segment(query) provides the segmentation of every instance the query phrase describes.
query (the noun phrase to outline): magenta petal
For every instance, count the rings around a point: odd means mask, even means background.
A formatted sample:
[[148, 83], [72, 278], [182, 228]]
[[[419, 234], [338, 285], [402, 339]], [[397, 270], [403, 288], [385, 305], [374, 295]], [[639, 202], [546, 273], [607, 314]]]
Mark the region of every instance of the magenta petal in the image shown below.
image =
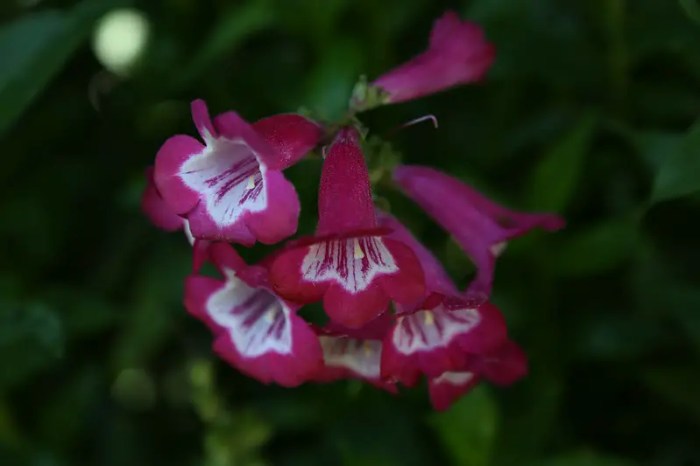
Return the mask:
[[192, 157], [205, 152], [205, 146], [192, 137], [184, 135], [177, 135], [168, 139], [159, 150], [155, 158], [154, 179], [155, 183], [164, 200], [176, 214], [185, 214], [199, 203], [199, 196], [197, 192], [182, 182], [178, 174], [183, 163]]
[[191, 110], [193, 121], [201, 137], [205, 142], [210, 140], [219, 136], [211, 120], [207, 106], [204, 100], [198, 99], [191, 102]]
[[297, 114], [280, 114], [261, 119], [253, 124], [253, 128], [263, 137], [276, 153], [275, 162], [269, 162], [269, 168], [282, 170], [293, 165], [314, 148], [323, 136], [323, 128], [311, 120]]
[[268, 199], [274, 200], [263, 213], [257, 213], [251, 214], [247, 223], [259, 241], [265, 244], [274, 244], [294, 234], [297, 229], [298, 218], [300, 213], [300, 203], [294, 186], [279, 171], [268, 171], [264, 176]]
[[385, 377], [393, 377], [409, 385], [413, 384], [421, 373], [435, 378], [444, 372], [463, 369], [470, 354], [479, 354], [494, 350], [506, 340], [506, 329], [504, 320], [499, 311], [489, 303], [473, 306], [460, 298], [453, 298], [434, 295], [428, 298], [420, 310], [399, 316], [394, 327], [385, 337], [382, 364], [382, 372]]
[[400, 166], [394, 170], [394, 178], [405, 194], [418, 204], [438, 223], [453, 236], [463, 250], [467, 253], [477, 266], [477, 276], [470, 290], [488, 295], [491, 288], [495, 258], [504, 242], [537, 227], [552, 231], [564, 227], [564, 221], [554, 214], [526, 213], [512, 211], [493, 202], [459, 180], [432, 168], [419, 166]]
[[469, 365], [491, 382], [500, 385], [509, 385], [522, 378], [528, 374], [528, 364], [526, 355], [520, 347], [514, 342], [509, 340], [502, 344], [498, 349], [480, 357], [476, 357]]
[[360, 328], [368, 322], [374, 319], [384, 312], [389, 304], [389, 298], [378, 282], [374, 282], [360, 292], [350, 292], [341, 285], [334, 283], [329, 285], [324, 295], [323, 304], [324, 309], [329, 318], [335, 322], [352, 329]]
[[142, 211], [155, 226], [166, 231], [175, 231], [183, 228], [183, 218], [175, 214], [164, 200], [158, 191], [153, 180], [153, 166], [146, 169], [146, 175], [147, 183], [141, 198], [141, 207]]
[[354, 128], [344, 128], [337, 135], [329, 150], [324, 162], [320, 181], [318, 207], [319, 211], [319, 220], [316, 232], [316, 236], [333, 235], [342, 235], [355, 231], [368, 230], [376, 227], [376, 221], [370, 186], [369, 174], [359, 142], [359, 136]]
[[448, 409], [453, 403], [471, 390], [479, 381], [478, 377], [473, 373], [469, 372], [446, 372], [437, 377], [430, 379], [429, 384], [429, 392], [432, 405], [437, 410], [442, 411]]
[[431, 35], [428, 49], [402, 65], [379, 77], [372, 84], [381, 88], [387, 92], [392, 103], [405, 101], [436, 92], [455, 86], [476, 81], [482, 78], [493, 61], [495, 53], [494, 47], [486, 41], [480, 27], [467, 21], [461, 21], [455, 12], [447, 12], [435, 22]]
[[457, 289], [451, 279], [447, 274], [442, 265], [429, 250], [412, 235], [410, 231], [393, 216], [384, 212], [378, 211], [377, 215], [380, 226], [389, 228], [391, 232], [388, 237], [396, 240], [407, 246], [415, 255], [418, 259], [424, 273], [425, 279], [425, 287], [428, 292], [435, 292], [449, 295], [458, 293]]

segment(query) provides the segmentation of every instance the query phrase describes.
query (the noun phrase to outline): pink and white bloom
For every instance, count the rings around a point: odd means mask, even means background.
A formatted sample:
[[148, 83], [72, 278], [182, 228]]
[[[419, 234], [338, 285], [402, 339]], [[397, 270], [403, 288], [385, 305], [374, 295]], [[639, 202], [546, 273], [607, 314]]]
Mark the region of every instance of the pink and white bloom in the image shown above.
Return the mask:
[[420, 166], [399, 166], [394, 171], [393, 178], [405, 194], [420, 206], [424, 211], [453, 236], [462, 249], [468, 254], [477, 267], [477, 275], [468, 290], [473, 293], [489, 296], [492, 286], [496, 258], [500, 253], [507, 241], [522, 235], [535, 228], [553, 231], [563, 228], [564, 220], [557, 215], [546, 213], [527, 213], [510, 210], [490, 200], [471, 187], [453, 177], [432, 168]]
[[396, 379], [407, 385], [413, 385], [422, 373], [431, 378], [438, 377], [445, 372], [464, 369], [471, 356], [489, 352], [499, 347], [507, 338], [505, 322], [499, 310], [487, 301], [462, 296], [435, 257], [398, 221], [387, 214], [380, 214], [381, 224], [392, 229], [391, 237], [399, 240], [411, 248], [418, 258], [425, 273], [426, 285], [426, 296], [421, 300], [407, 307], [401, 307], [394, 323], [385, 336], [382, 357], [382, 372], [384, 376]]
[[299, 242], [279, 253], [272, 264], [270, 272], [271, 281], [277, 293], [291, 301], [306, 303], [322, 300], [326, 312], [333, 321], [349, 328], [359, 328], [384, 313], [391, 299], [401, 303], [414, 301], [424, 293], [423, 273], [413, 252], [401, 242], [385, 237], [386, 230], [378, 227], [371, 195], [369, 176], [358, 140], [359, 136], [354, 128], [346, 128], [341, 130], [332, 144], [325, 159], [319, 189], [319, 220], [315, 235]]
[[185, 283], [185, 305], [190, 313], [206, 323], [215, 334], [214, 351], [242, 372], [265, 383], [274, 382], [284, 386], [295, 386], [312, 379], [322, 367], [323, 361], [321, 346], [315, 333], [296, 313], [298, 307], [279, 297], [268, 284], [267, 269], [260, 266], [248, 266], [232, 248], [226, 243], [207, 244], [209, 258], [215, 265], [224, 278], [220, 279], [197, 275], [189, 276]]
[[492, 64], [495, 54], [494, 46], [486, 41], [482, 29], [476, 24], [461, 20], [455, 12], [449, 11], [435, 21], [430, 36], [428, 49], [410, 60], [376, 79], [372, 85], [383, 89], [387, 94], [388, 103], [402, 102], [437, 92], [456, 86], [480, 80]]
[[157, 188], [172, 211], [188, 220], [192, 234], [197, 238], [230, 241], [251, 246], [256, 240], [268, 244], [276, 243], [296, 232], [300, 207], [294, 186], [283, 177], [282, 170], [295, 163], [317, 144], [322, 134], [321, 127], [300, 115], [283, 114], [266, 118], [251, 126], [234, 112], [224, 113], [211, 120], [205, 103], [199, 99], [192, 103], [193, 119], [203, 142], [186, 135], [177, 135], [168, 139], [160, 149], [156, 157], [154, 177]]
[[349, 329], [332, 322], [327, 326], [317, 331], [323, 352], [324, 368], [317, 374], [316, 381], [327, 382], [343, 379], [354, 378], [363, 380], [381, 388], [396, 394], [396, 386], [394, 382], [382, 379], [381, 368], [382, 340], [393, 321], [393, 316], [389, 313], [385, 313], [360, 329]]

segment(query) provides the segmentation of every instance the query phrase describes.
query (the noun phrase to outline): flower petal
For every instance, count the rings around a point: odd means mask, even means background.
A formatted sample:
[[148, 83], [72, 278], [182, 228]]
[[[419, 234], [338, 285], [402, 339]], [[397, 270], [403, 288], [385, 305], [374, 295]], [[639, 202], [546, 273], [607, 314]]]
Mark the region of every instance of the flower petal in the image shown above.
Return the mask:
[[325, 159], [321, 176], [318, 201], [319, 219], [316, 232], [316, 236], [335, 235], [346, 235], [350, 232], [354, 232], [376, 228], [376, 220], [370, 185], [369, 174], [359, 142], [357, 131], [353, 128], [344, 128], [339, 132], [331, 146]]
[[153, 166], [146, 169], [146, 175], [147, 183], [141, 198], [141, 210], [156, 227], [166, 231], [176, 231], [183, 228], [184, 219], [175, 214], [164, 200], [158, 191], [153, 180]]
[[429, 384], [429, 392], [432, 405], [437, 410], [442, 411], [447, 409], [459, 398], [469, 392], [472, 388], [478, 384], [479, 379], [473, 372], [446, 372], [437, 377], [430, 379]]
[[382, 372], [385, 377], [394, 377], [409, 385], [414, 384], [421, 372], [431, 377], [435, 377], [445, 372], [464, 368], [470, 354], [478, 354], [494, 350], [506, 340], [506, 327], [502, 316], [496, 307], [486, 302], [476, 307], [461, 299], [433, 295], [426, 300], [422, 309], [415, 312], [400, 315], [395, 325], [385, 338], [382, 365]]
[[419, 166], [401, 166], [394, 170], [394, 179], [406, 195], [420, 206], [447, 231], [452, 234], [460, 246], [477, 265], [477, 276], [469, 290], [473, 292], [488, 295], [492, 286], [495, 255], [499, 250], [498, 245], [512, 238], [519, 236], [536, 227], [551, 231], [562, 228], [564, 224], [561, 218], [553, 214], [525, 213], [509, 210], [491, 201], [459, 180], [432, 168]]
[[271, 281], [276, 292], [288, 299], [299, 302], [313, 302], [323, 297], [325, 310], [334, 321], [350, 328], [358, 328], [376, 317], [386, 309], [390, 298], [401, 302], [405, 299], [416, 300], [424, 291], [422, 272], [414, 256], [409, 249], [379, 236], [361, 236], [347, 238], [322, 240], [281, 252], [272, 263], [270, 271]]
[[274, 150], [275, 155], [274, 160], [267, 160], [266, 163], [269, 168], [282, 170], [293, 165], [314, 148], [323, 136], [323, 128], [311, 120], [297, 114], [279, 114], [262, 119], [254, 123], [253, 127], [266, 141]]
[[514, 342], [509, 340], [503, 343], [498, 349], [480, 357], [476, 357], [468, 364], [472, 367], [485, 378], [491, 382], [500, 385], [509, 385], [522, 378], [528, 373], [528, 364], [526, 355], [520, 347]]
[[425, 277], [425, 287], [428, 293], [433, 292], [441, 293], [447, 295], [458, 294], [458, 290], [444, 269], [442, 265], [428, 249], [413, 236], [409, 230], [394, 217], [385, 212], [378, 211], [377, 215], [380, 226], [386, 227], [392, 231], [387, 237], [396, 240], [410, 249], [417, 257]]
[[318, 381], [332, 381], [351, 377], [365, 380], [379, 387], [392, 392], [396, 392], [395, 384], [386, 382], [381, 379], [380, 367], [382, 344], [381, 340], [361, 339], [338, 335], [320, 335], [319, 339], [323, 351], [324, 363], [324, 368], [317, 376]]

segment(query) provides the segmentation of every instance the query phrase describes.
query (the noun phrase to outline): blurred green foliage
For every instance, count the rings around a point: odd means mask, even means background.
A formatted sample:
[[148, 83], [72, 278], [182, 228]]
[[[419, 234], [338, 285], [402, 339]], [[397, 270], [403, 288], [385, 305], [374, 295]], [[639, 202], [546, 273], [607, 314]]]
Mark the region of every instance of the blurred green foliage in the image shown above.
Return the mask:
[[[0, 180], [0, 465], [417, 465], [450, 464], [469, 466], [690, 466], [700, 464], [700, 121], [700, 9], [696, 0], [468, 0], [452, 2], [421, 0], [215, 0], [49, 1], [8, 0], [0, 3], [0, 132], [3, 165]], [[215, 112], [233, 108], [249, 119], [305, 108], [327, 119], [341, 113], [360, 74], [371, 78], [424, 48], [432, 20], [448, 7], [481, 23], [498, 50], [497, 62], [485, 83], [370, 112], [362, 118], [377, 135], [428, 112], [438, 116], [440, 129], [419, 125], [394, 134], [385, 154], [447, 170], [515, 208], [559, 211], [569, 220], [566, 231], [548, 236], [535, 234], [512, 243], [498, 264], [494, 298], [531, 359], [531, 376], [510, 388], [481, 387], [445, 413], [432, 413], [423, 387], [395, 397], [354, 382], [286, 389], [260, 386], [210, 356], [210, 337], [199, 323], [187, 317], [181, 303], [182, 280], [190, 268], [189, 248], [180, 234], [166, 235], [149, 226], [138, 210], [144, 171], [161, 143], [174, 132], [193, 132], [187, 104], [195, 97], [206, 98]], [[117, 77], [104, 70], [88, 40], [101, 14], [120, 6], [137, 7], [150, 20], [148, 45], [130, 75]], [[439, 254], [455, 278], [466, 284], [474, 269], [445, 235], [408, 201], [382, 187], [378, 194]], [[308, 160], [288, 171], [303, 199], [302, 233], [313, 230], [319, 160]]]

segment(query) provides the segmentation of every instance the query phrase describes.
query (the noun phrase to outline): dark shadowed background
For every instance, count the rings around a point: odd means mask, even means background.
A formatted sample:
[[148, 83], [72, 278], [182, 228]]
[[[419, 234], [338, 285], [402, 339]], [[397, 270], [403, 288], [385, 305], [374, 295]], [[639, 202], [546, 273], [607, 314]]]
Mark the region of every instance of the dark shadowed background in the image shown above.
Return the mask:
[[[700, 466], [700, 123], [700, 4], [695, 0], [479, 0], [456, 2], [421, 0], [258, 0], [246, 2], [206, 0], [75, 1], [1, 0], [0, 19], [0, 465], [268, 465], [661, 466]], [[423, 124], [395, 133], [391, 141], [408, 162], [428, 164], [452, 172], [510, 207], [559, 212], [567, 218], [568, 228], [554, 235], [534, 234], [511, 243], [497, 266], [494, 299], [506, 315], [512, 334], [530, 356], [531, 374], [510, 388], [480, 387], [445, 413], [432, 412], [423, 386], [395, 397], [354, 381], [289, 389], [259, 385], [210, 356], [210, 335], [181, 306], [182, 280], [190, 269], [190, 249], [182, 234], [164, 234], [149, 225], [138, 209], [144, 170], [165, 138], [179, 132], [194, 134], [188, 107], [192, 98], [206, 98], [213, 112], [234, 109], [250, 120], [303, 107], [328, 119], [344, 110], [352, 85], [363, 72], [373, 78], [424, 48], [433, 19], [448, 7], [482, 24], [499, 52], [486, 82], [369, 113], [362, 120], [379, 135], [414, 117], [432, 113], [440, 120], [439, 130]], [[443, 259], [453, 277], [465, 285], [474, 269], [452, 241], [409, 202], [390, 193], [392, 207]], [[319, 161], [310, 159], [288, 171], [302, 196], [301, 232], [313, 230]], [[114, 16], [115, 8], [134, 9]]]

